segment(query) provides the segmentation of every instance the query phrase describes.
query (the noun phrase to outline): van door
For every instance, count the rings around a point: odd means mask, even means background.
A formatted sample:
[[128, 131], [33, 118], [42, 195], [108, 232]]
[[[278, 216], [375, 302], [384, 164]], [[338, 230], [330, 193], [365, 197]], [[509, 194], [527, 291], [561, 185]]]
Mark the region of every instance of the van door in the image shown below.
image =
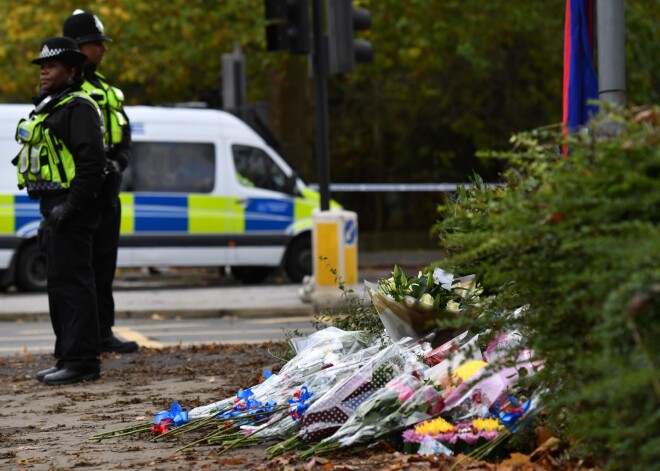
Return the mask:
[[254, 233], [259, 232], [284, 233], [294, 221], [294, 190], [289, 177], [285, 172], [264, 149], [250, 145], [234, 144], [230, 147], [239, 187], [240, 203], [244, 208], [244, 229], [246, 233]]

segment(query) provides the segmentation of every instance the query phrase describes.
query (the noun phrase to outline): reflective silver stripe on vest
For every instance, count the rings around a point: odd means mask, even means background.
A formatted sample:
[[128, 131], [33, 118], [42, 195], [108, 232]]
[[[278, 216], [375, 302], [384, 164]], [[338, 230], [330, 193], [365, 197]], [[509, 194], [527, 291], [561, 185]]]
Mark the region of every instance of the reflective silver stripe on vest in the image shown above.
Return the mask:
[[42, 146], [36, 147], [31, 146], [30, 159], [30, 172], [35, 175], [40, 174], [40, 167], [39, 150]]
[[23, 145], [19, 154], [19, 164], [18, 162], [19, 173], [24, 174], [27, 170], [28, 166], [28, 162], [27, 154], [29, 146], [30, 145], [24, 144], [26, 145]]

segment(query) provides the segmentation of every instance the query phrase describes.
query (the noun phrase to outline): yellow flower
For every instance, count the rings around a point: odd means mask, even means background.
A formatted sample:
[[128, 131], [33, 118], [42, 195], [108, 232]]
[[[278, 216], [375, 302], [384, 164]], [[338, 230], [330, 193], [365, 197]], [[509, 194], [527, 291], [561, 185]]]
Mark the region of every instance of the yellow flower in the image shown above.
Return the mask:
[[488, 364], [479, 360], [471, 360], [462, 364], [458, 367], [454, 373], [457, 376], [464, 382], [471, 378], [473, 376], [480, 370]]
[[472, 422], [472, 426], [479, 431], [496, 431], [503, 430], [504, 426], [497, 420], [493, 419], [474, 419]]
[[422, 434], [435, 435], [449, 432], [454, 429], [452, 425], [441, 417], [428, 421], [423, 422], [415, 427], [415, 432]]

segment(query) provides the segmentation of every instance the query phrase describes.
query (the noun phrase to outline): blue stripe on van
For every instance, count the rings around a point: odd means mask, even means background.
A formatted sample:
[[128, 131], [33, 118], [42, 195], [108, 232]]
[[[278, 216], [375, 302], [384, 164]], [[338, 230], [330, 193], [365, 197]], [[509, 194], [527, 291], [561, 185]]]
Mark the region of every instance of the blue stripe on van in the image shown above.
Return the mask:
[[253, 198], [249, 202], [245, 210], [245, 232], [260, 231], [283, 231], [292, 223], [294, 215], [294, 208], [293, 201], [285, 201], [277, 199]]
[[15, 195], [14, 199], [15, 205], [15, 227], [17, 231], [23, 226], [37, 220], [41, 220], [41, 215], [39, 209], [39, 203], [25, 195]]
[[134, 228], [134, 232], [187, 232], [188, 228], [188, 219], [187, 196], [156, 196], [134, 195], [134, 217], [135, 221]]

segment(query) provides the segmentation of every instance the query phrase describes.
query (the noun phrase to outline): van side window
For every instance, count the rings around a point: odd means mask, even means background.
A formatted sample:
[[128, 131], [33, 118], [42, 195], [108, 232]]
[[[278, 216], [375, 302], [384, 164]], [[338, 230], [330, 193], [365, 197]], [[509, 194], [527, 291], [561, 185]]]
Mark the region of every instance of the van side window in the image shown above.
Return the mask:
[[239, 182], [245, 186], [256, 187], [279, 192], [287, 193], [287, 179], [286, 175], [283, 171], [272, 159], [266, 152], [261, 149], [243, 145], [232, 145], [233, 158]]
[[215, 182], [215, 146], [211, 143], [150, 142], [137, 142], [133, 141], [131, 161], [127, 170], [129, 170], [127, 190], [138, 192], [172, 192], [195, 193], [208, 193], [213, 190]]

